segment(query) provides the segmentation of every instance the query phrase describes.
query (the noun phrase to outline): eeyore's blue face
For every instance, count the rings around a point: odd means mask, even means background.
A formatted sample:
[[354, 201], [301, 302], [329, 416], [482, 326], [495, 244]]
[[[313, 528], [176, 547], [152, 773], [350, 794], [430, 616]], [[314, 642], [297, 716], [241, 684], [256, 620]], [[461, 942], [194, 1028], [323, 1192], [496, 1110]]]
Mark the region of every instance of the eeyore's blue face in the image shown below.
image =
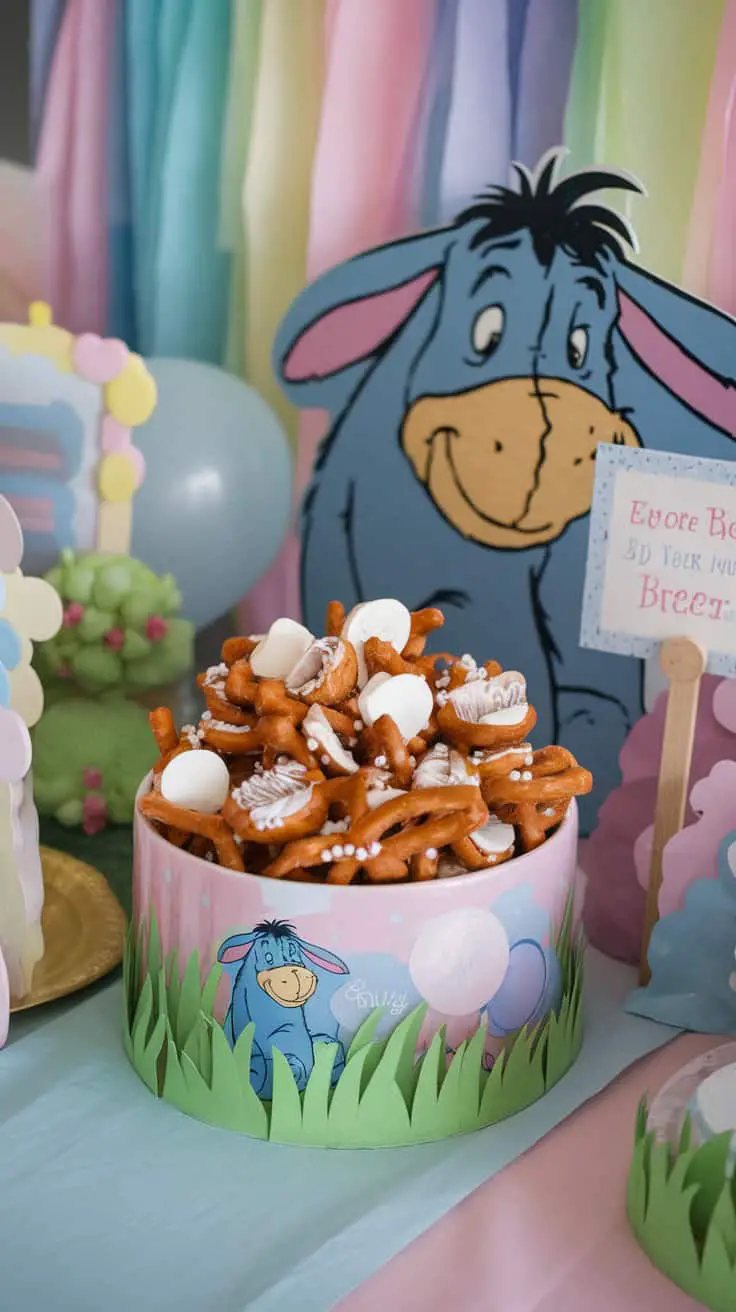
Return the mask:
[[331, 973], [348, 974], [348, 968], [342, 960], [328, 950], [302, 940], [290, 924], [284, 921], [265, 921], [250, 931], [232, 936], [223, 942], [218, 952], [218, 961], [227, 968], [236, 968], [239, 981], [245, 965], [252, 969], [256, 984], [273, 1000], [284, 1007], [301, 1007], [314, 993], [318, 984], [318, 977], [309, 962]]
[[448, 254], [436, 329], [412, 369], [401, 441], [415, 471], [446, 518], [466, 536], [495, 547], [517, 548], [551, 541], [590, 507], [596, 445], [602, 441], [639, 445], [634, 429], [612, 408], [610, 335], [618, 312], [610, 259], [605, 252], [589, 264], [559, 245], [548, 264], [538, 259], [529, 230], [483, 240], [483, 224], [470, 222], [462, 225]]
[[298, 941], [295, 937], [266, 934], [256, 940], [252, 949], [257, 983], [270, 996], [282, 1006], [291, 1007], [302, 1006], [314, 992], [317, 986], [317, 975], [305, 963]]

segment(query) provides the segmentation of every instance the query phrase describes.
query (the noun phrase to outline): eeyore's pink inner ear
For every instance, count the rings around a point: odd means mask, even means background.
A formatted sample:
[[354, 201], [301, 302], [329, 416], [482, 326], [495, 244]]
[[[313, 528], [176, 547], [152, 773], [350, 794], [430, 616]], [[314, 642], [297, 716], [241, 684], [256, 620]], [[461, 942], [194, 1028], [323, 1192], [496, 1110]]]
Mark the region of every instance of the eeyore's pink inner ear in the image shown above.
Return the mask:
[[331, 973], [342, 974], [349, 974], [349, 969], [345, 964], [336, 957], [331, 955], [327, 956], [323, 956], [318, 952], [306, 949], [302, 944], [302, 953], [306, 957], [314, 964], [323, 969]]
[[254, 944], [251, 940], [237, 945], [232, 945], [221, 950], [218, 956], [219, 961], [223, 964], [229, 964], [244, 959]]
[[287, 382], [297, 383], [326, 378], [375, 353], [382, 343], [393, 335], [437, 278], [439, 270], [434, 268], [400, 286], [336, 306], [316, 320], [298, 338], [283, 362], [283, 376]]
[[736, 388], [715, 375], [676, 341], [630, 297], [619, 289], [619, 330], [633, 353], [648, 372], [691, 410], [715, 427], [731, 435], [736, 435]]

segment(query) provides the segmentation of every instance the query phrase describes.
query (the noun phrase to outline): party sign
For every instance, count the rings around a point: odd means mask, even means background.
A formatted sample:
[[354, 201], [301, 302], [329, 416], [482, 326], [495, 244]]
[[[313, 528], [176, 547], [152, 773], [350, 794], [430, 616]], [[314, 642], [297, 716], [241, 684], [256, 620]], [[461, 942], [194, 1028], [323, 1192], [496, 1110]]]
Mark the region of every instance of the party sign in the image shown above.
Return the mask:
[[640, 657], [652, 656], [661, 641], [677, 636], [691, 638], [708, 652], [708, 669], [719, 674], [736, 675], [736, 467], [733, 463], [603, 445], [598, 447], [580, 642], [586, 647]]

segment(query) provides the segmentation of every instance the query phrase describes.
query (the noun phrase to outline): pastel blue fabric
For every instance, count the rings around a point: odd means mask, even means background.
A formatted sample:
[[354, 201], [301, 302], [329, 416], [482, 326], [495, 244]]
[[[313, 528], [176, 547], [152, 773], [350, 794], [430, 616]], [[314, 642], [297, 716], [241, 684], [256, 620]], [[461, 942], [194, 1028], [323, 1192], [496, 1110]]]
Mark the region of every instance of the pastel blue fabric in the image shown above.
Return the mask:
[[30, 21], [29, 68], [31, 159], [35, 158], [42, 124], [46, 93], [56, 44], [64, 13], [65, 0], [31, 0]]
[[157, 75], [156, 38], [161, 0], [126, 0], [124, 11], [126, 50], [127, 128], [129, 163], [130, 193], [133, 224], [133, 289], [136, 307], [136, 330], [139, 349], [145, 353], [148, 349], [145, 329], [140, 308], [145, 299], [145, 265], [142, 257], [150, 202], [151, 187], [158, 183], [151, 170], [153, 135], [157, 100], [156, 85]]
[[182, 54], [187, 36], [192, 10], [192, 0], [158, 0], [157, 7], [158, 16], [155, 37], [156, 64], [155, 79], [156, 92], [151, 127], [149, 184], [147, 190], [145, 212], [140, 215], [137, 243], [139, 291], [139, 314], [144, 354], [154, 350], [154, 322], [156, 299], [155, 277], [162, 201], [162, 177], [171, 123], [172, 110]]
[[736, 833], [735, 829], [723, 839], [719, 850], [717, 879], [697, 879], [687, 891], [684, 908], [661, 918], [654, 927], [649, 950], [651, 981], [645, 989], [637, 989], [628, 999], [627, 1008], [630, 1012], [678, 1027], [700, 1032], [736, 1036]]
[[528, 9], [515, 97], [512, 89], [512, 159], [526, 163], [539, 159], [548, 151], [564, 140], [564, 119], [577, 36], [577, 16], [578, 0], [529, 0]]
[[61, 1015], [48, 1010], [12, 1021], [10, 1042], [0, 1061], [0, 1265], [4, 1308], [52, 1308], [54, 1312], [172, 1312], [280, 1312], [296, 1306], [303, 1312], [325, 1312], [477, 1187], [502, 1169], [631, 1063], [669, 1040], [673, 1031], [622, 1011], [634, 977], [631, 969], [589, 951], [586, 984], [586, 1038], [576, 1066], [546, 1098], [505, 1123], [474, 1135], [412, 1149], [361, 1152], [313, 1150], [252, 1141], [199, 1123], [154, 1099], [128, 1065], [120, 1040], [121, 988], [116, 982]]
[[163, 156], [155, 158], [161, 191], [158, 217], [156, 256], [152, 272], [144, 251], [143, 264], [152, 294], [152, 336], [150, 353], [220, 363], [224, 352], [228, 297], [229, 255], [218, 248], [221, 143], [228, 85], [231, 0], [191, 0], [189, 19], [179, 59]]
[[435, 21], [435, 25], [418, 131], [416, 147], [412, 152], [412, 166], [415, 174], [414, 189], [418, 197], [419, 227], [426, 228], [435, 226], [440, 220], [440, 199], [441, 173], [448, 119], [451, 102], [458, 0], [438, 0]]

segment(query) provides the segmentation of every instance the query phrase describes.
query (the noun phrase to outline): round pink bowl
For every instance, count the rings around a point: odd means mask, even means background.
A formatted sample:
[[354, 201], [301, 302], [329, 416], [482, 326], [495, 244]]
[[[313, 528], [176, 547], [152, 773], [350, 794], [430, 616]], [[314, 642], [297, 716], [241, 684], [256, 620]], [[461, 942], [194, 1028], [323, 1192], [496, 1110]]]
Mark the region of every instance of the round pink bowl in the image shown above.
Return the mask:
[[[418, 1046], [420, 1051], [443, 1024], [449, 1053], [487, 1018], [490, 1054], [523, 1025], [539, 1021], [559, 1004], [562, 983], [555, 939], [576, 883], [578, 812], [574, 800], [560, 828], [539, 849], [493, 868], [444, 880], [398, 885], [345, 887], [291, 882], [235, 873], [179, 850], [160, 836], [135, 808], [133, 923], [144, 928], [154, 911], [164, 955], [177, 950], [180, 972], [196, 951], [203, 979], [218, 959], [225, 968], [214, 1007], [217, 1020], [235, 1019], [235, 1039], [240, 1029], [235, 1016], [241, 967], [253, 951], [247, 1018], [257, 1023], [264, 1008], [273, 1030], [274, 990], [291, 987], [297, 965], [311, 990], [302, 1008], [309, 1036], [348, 1044], [364, 1019], [379, 1006], [384, 1009], [377, 1036], [385, 1035], [422, 1001], [429, 1005]], [[285, 1020], [294, 1024], [294, 1002], [283, 1008]], [[149, 791], [146, 779], [138, 796]]]

